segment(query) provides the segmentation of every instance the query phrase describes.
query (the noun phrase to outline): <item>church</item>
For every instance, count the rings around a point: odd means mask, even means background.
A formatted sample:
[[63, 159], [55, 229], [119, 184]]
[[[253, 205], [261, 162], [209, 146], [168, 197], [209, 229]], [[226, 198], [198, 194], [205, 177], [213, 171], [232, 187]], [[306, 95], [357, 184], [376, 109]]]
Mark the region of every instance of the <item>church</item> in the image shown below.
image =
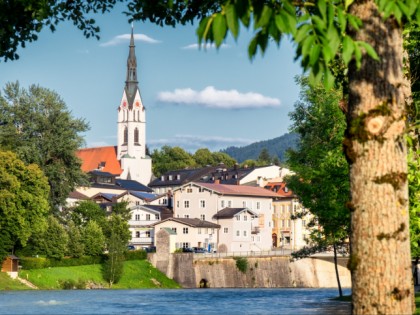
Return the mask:
[[109, 146], [79, 149], [76, 154], [82, 161], [82, 171], [87, 172], [99, 171], [112, 174], [118, 178], [136, 181], [144, 185], [148, 185], [152, 177], [152, 161], [150, 157], [146, 155], [146, 110], [142, 100], [137, 78], [137, 62], [135, 53], [134, 36], [132, 27], [127, 64], [127, 69], [125, 85], [122, 97], [118, 108], [117, 133], [117, 146]]

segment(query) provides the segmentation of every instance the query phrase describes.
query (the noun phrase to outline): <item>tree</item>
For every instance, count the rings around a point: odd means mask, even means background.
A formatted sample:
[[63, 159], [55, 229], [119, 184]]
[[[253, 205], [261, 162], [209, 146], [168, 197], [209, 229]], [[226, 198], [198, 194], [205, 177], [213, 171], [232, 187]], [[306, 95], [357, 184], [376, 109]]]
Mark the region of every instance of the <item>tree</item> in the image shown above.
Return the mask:
[[90, 256], [97, 256], [102, 254], [104, 250], [105, 246], [105, 237], [103, 232], [101, 228], [96, 221], [91, 220], [87, 224], [82, 230], [83, 242], [85, 253], [85, 255]]
[[266, 165], [270, 164], [272, 159], [267, 148], [263, 148], [260, 152], [260, 153], [257, 160], [260, 165]]
[[0, 96], [0, 121], [7, 121], [0, 134], [0, 147], [14, 151], [26, 164], [34, 163], [39, 165], [48, 179], [50, 187], [50, 203], [54, 208], [64, 204], [69, 193], [74, 190], [75, 186], [86, 183], [86, 176], [81, 169], [81, 161], [76, 157], [75, 152], [83, 143], [83, 138], [79, 134], [86, 131], [89, 126], [81, 119], [76, 119], [72, 117], [63, 100], [53, 91], [34, 85], [30, 86], [28, 90], [21, 88], [18, 82], [14, 83], [8, 83], [4, 89], [4, 96]]
[[108, 241], [108, 258], [105, 263], [103, 269], [103, 274], [104, 278], [108, 283], [111, 288], [114, 283], [118, 283], [122, 276], [123, 272], [124, 254], [126, 247], [126, 245], [118, 234], [113, 231]]
[[26, 246], [28, 240], [34, 235], [40, 234], [47, 226], [47, 217], [50, 210], [48, 203], [49, 186], [46, 178], [38, 166], [33, 164], [29, 165], [25, 165], [14, 153], [8, 152], [0, 151], [0, 262], [8, 254], [12, 253], [16, 246]]
[[[197, 31], [199, 43], [214, 42], [219, 48], [228, 34], [238, 37], [241, 24], [247, 27], [252, 24], [256, 33], [247, 50], [252, 58], [259, 48], [264, 53], [270, 38], [278, 45], [284, 35], [289, 34], [297, 47], [297, 55], [304, 69], [309, 71], [309, 79], [314, 84], [321, 81], [330, 89], [334, 84], [334, 75], [330, 66], [339, 57], [348, 69], [348, 98], [342, 106], [346, 114], [345, 152], [350, 169], [351, 200], [348, 204], [351, 214], [351, 238], [352, 250], [349, 264], [352, 274], [352, 311], [357, 314], [388, 313], [412, 313], [413, 289], [411, 283], [411, 268], [409, 238], [407, 165], [407, 147], [404, 139], [406, 111], [404, 81], [402, 67], [402, 19], [416, 17], [420, 22], [420, 6], [418, 0], [398, 0], [300, 1], [282, 0], [276, 1], [240, 0], [225, 0], [217, 3], [211, 8], [206, 1], [199, 11], [202, 15]], [[137, 1], [130, 8], [134, 19], [149, 20], [153, 22], [171, 24], [189, 18], [190, 11], [178, 8], [180, 2], [187, 4], [187, 8], [196, 8], [192, 1], [172, 1], [168, 4], [164, 1], [154, 1], [155, 11], [142, 1]]]
[[60, 260], [64, 257], [67, 251], [68, 240], [68, 236], [64, 226], [59, 223], [59, 222], [54, 216], [50, 215], [48, 218], [48, 227], [42, 235], [41, 240], [41, 248], [48, 258], [54, 258]]
[[73, 209], [69, 209], [71, 220], [78, 226], [85, 226], [91, 221], [95, 221], [101, 227], [105, 227], [106, 217], [106, 213], [96, 202], [89, 200], [79, 202]]
[[205, 148], [200, 148], [202, 149], [198, 149], [194, 154], [193, 157], [198, 167], [204, 167], [210, 165], [215, 165], [215, 161], [213, 156], [209, 149]]
[[235, 164], [237, 164], [237, 161], [226, 153], [222, 152], [213, 152], [212, 155], [213, 159], [215, 162], [214, 166], [219, 164], [222, 163], [227, 167], [229, 168], [234, 167]]
[[[334, 85], [334, 75], [330, 64], [337, 58], [341, 58], [348, 70], [349, 90], [347, 102], [342, 102], [346, 117], [345, 151], [350, 168], [351, 201], [348, 205], [352, 213], [351, 238], [352, 245], [351, 262], [353, 290], [353, 313], [411, 313], [413, 290], [411, 283], [411, 272], [408, 218], [407, 148], [404, 138], [405, 129], [406, 99], [402, 66], [402, 20], [416, 17], [420, 23], [420, 9], [419, 0], [355, 0], [337, 1], [333, 0], [303, 1], [281, 0], [276, 1], [244, 0], [202, 1], [178, 0], [134, 1], [128, 2], [129, 19], [146, 20], [162, 25], [173, 25], [201, 20], [197, 31], [199, 42], [214, 42], [219, 48], [228, 34], [238, 37], [241, 23], [246, 27], [253, 26], [256, 33], [249, 46], [248, 53], [252, 57], [260, 50], [265, 51], [270, 39], [279, 44], [283, 36], [290, 36], [296, 45], [297, 57], [313, 83], [323, 81], [328, 88]], [[12, 15], [16, 12], [5, 10]]]
[[195, 162], [191, 154], [179, 147], [163, 146], [160, 150], [156, 149], [152, 152], [153, 168], [153, 172], [155, 176], [159, 176], [170, 170], [177, 170], [194, 167], [196, 166]]
[[[307, 77], [301, 77], [296, 79], [301, 88], [299, 101], [295, 103], [295, 110], [289, 114], [293, 123], [290, 129], [300, 135], [300, 141], [298, 149], [289, 151], [288, 155], [288, 166], [296, 174], [286, 178], [287, 185], [300, 199], [304, 207], [310, 211], [314, 216], [314, 222], [307, 224], [314, 228], [311, 234], [310, 247], [324, 251], [329, 245], [334, 248], [335, 267], [338, 272], [337, 259], [337, 247], [341, 247], [349, 237], [350, 227], [350, 213], [346, 206], [350, 193], [348, 168], [345, 157], [342, 151], [342, 143], [346, 126], [345, 117], [337, 105], [342, 96], [341, 89], [326, 90], [322, 85], [310, 86]], [[306, 248], [295, 255], [301, 257], [315, 252]], [[337, 271], [337, 278], [340, 297], [342, 292]], [[306, 215], [306, 209], [302, 213], [298, 213], [294, 216]]]
[[69, 256], [78, 258], [84, 255], [84, 245], [82, 239], [82, 235], [80, 231], [80, 227], [76, 226], [72, 220], [68, 224], [68, 252], [67, 252]]

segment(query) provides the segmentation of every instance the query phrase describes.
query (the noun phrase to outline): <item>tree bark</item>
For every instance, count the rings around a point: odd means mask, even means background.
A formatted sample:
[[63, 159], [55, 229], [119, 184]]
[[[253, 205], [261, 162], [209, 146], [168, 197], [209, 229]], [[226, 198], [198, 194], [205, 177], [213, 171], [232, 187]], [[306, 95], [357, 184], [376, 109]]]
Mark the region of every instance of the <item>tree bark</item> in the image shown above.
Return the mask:
[[349, 12], [363, 20], [363, 25], [359, 31], [349, 30], [349, 34], [355, 40], [367, 42], [375, 49], [381, 61], [376, 61], [364, 54], [360, 70], [353, 61], [349, 67], [349, 96], [346, 138], [344, 144], [346, 155], [350, 165], [351, 201], [348, 208], [352, 211], [351, 234], [352, 250], [349, 261], [349, 267], [352, 273], [352, 314], [411, 314], [413, 292], [410, 256], [407, 169], [407, 149], [404, 137], [406, 126], [406, 109], [403, 88], [404, 81], [402, 69], [402, 35], [401, 28], [393, 19], [383, 20], [373, 0], [359, 0], [352, 4]]
[[340, 280], [338, 268], [337, 250], [337, 245], [334, 241], [333, 245], [334, 253], [334, 263], [336, 276], [339, 293], [339, 296], [342, 297], [343, 297], [343, 294]]

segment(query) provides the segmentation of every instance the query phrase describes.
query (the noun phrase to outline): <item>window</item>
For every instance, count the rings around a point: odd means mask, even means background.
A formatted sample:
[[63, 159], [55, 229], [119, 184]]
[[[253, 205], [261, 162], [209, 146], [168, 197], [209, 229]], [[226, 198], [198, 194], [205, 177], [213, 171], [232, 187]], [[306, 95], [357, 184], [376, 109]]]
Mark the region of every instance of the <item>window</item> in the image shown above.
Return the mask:
[[190, 215], [186, 214], [185, 213], [184, 218], [189, 218], [189, 216]]
[[184, 227], [183, 230], [183, 234], [188, 234], [188, 227]]
[[243, 232], [243, 236], [246, 237], [247, 235], [247, 231], [245, 229]]
[[287, 220], [287, 227], [290, 227], [290, 220]]
[[135, 128], [134, 133], [134, 142], [135, 144], [139, 144], [139, 132], [138, 128]]
[[171, 175], [169, 175], [168, 178], [170, 181], [173, 180], [173, 176]]
[[174, 230], [175, 234], [177, 232], [177, 228], [175, 227], [170, 228], [172, 229], [173, 232]]
[[180, 203], [181, 202], [177, 201], [176, 205], [179, 209], [180, 205]]
[[200, 215], [200, 220], [204, 220], [203, 221], [205, 220], [205, 215], [203, 214]]
[[201, 234], [201, 228], [198, 228], [198, 234]]
[[150, 231], [146, 231], [145, 233], [146, 237], [150, 238], [151, 236], [151, 232]]
[[260, 208], [260, 202], [257, 202], [256, 205], [256, 209], [259, 210]]
[[237, 221], [240, 221], [240, 217], [241, 216], [237, 215], [235, 216]]
[[135, 217], [135, 221], [140, 221], [140, 214], [136, 214]]
[[158, 220], [159, 220], [160, 217], [159, 214], [155, 214], [155, 219]]
[[247, 207], [247, 202], [245, 201], [243, 201], [243, 206], [244, 208]]
[[190, 243], [186, 242], [183, 242], [182, 244], [182, 248], [189, 248], [190, 247]]
[[192, 193], [193, 192], [192, 188], [187, 188], [186, 192], [188, 193]]
[[240, 236], [240, 231], [238, 229], [236, 232], [236, 236]]
[[180, 174], [177, 174], [176, 176], [176, 180], [180, 180], [181, 177]]
[[184, 208], [189, 208], [190, 202], [189, 204], [189, 200], [184, 200]]
[[140, 237], [140, 232], [138, 231], [135, 232], [135, 237], [138, 238]]
[[126, 126], [124, 130], [123, 141], [123, 146], [124, 144], [126, 145], [128, 141], [128, 129]]
[[282, 222], [282, 226], [284, 229], [285, 225], [285, 220], [281, 220]]
[[165, 181], [165, 178], [162, 174], [161, 179], [161, 181]]
[[225, 206], [225, 201], [223, 200], [221, 200], [221, 208], [224, 208]]
[[205, 233], [206, 234], [210, 233], [209, 232], [207, 227]]
[[200, 200], [200, 208], [205, 208], [206, 204], [205, 200]]
[[232, 203], [229, 199], [228, 203], [228, 207], [231, 207], [232, 205]]
[[212, 229], [212, 234], [216, 233], [215, 232], [215, 229], [213, 227]]
[[247, 215], [244, 215], [243, 217], [244, 221], [247, 221]]
[[151, 217], [150, 214], [146, 214], [146, 220], [149, 221], [150, 221]]
[[228, 233], [228, 228], [226, 227], [225, 226], [224, 231], [225, 234]]

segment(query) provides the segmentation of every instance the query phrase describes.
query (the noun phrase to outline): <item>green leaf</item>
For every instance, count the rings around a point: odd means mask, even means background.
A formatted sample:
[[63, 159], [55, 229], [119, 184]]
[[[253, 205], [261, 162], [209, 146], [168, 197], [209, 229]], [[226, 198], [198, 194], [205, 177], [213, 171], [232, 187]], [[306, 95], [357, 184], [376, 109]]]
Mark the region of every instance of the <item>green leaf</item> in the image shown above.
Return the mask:
[[307, 36], [311, 29], [311, 26], [308, 24], [302, 24], [297, 30], [295, 36], [295, 42], [298, 43], [299, 43]]
[[210, 17], [204, 17], [200, 22], [198, 27], [196, 31], [196, 33], [198, 37], [199, 44], [201, 45], [202, 41], [205, 40], [206, 40], [206, 30], [208, 27], [208, 23], [210, 19]]
[[349, 7], [354, 1], [355, 0], [345, 0], [345, 7], [346, 11], [347, 11]]
[[355, 58], [357, 69], [360, 69], [361, 65], [362, 53], [358, 45], [354, 45], [354, 52]]
[[366, 51], [367, 54], [373, 59], [379, 61], [379, 57], [376, 52], [374, 48], [369, 44], [365, 42], [358, 42], [359, 45], [363, 47]]
[[360, 30], [359, 29], [362, 23], [360, 19], [357, 17], [353, 15], [349, 14], [348, 17], [348, 21], [351, 26], [356, 30]]
[[314, 15], [313, 17], [312, 15], [312, 20], [314, 23], [319, 32], [322, 32], [322, 34], [327, 27], [325, 21], [323, 20], [318, 16]]
[[319, 11], [320, 12], [323, 19], [326, 20], [326, 14], [327, 16], [326, 9], [326, 2], [323, 0], [318, 0], [317, 3], [317, 4]]
[[239, 24], [238, 17], [236, 12], [235, 7], [232, 3], [225, 8], [225, 10], [226, 18], [228, 27], [234, 38], [237, 39], [237, 38], [239, 34]]
[[287, 32], [288, 33], [290, 29], [289, 25], [287, 24], [288, 22], [287, 18], [283, 15], [286, 14], [282, 11], [281, 11], [275, 16], [274, 20], [277, 27], [280, 32], [285, 33]]
[[334, 53], [330, 46], [331, 45], [323, 45], [322, 48], [322, 52], [325, 62], [328, 63], [333, 59], [335, 54]]
[[301, 54], [303, 58], [308, 55], [309, 55], [310, 51], [312, 50], [313, 44], [315, 40], [315, 36], [308, 36], [303, 40], [302, 45]]
[[344, 33], [346, 29], [347, 24], [347, 20], [343, 11], [339, 9], [338, 10], [337, 15], [340, 28], [341, 32]]
[[251, 41], [248, 47], [248, 55], [251, 60], [255, 55], [257, 50], [257, 37], [254, 37]]
[[319, 45], [315, 45], [311, 51], [310, 54], [310, 60], [309, 62], [311, 66], [315, 65], [318, 61], [321, 50], [321, 46]]
[[328, 91], [329, 90], [332, 88], [333, 88], [335, 79], [330, 70], [327, 68], [324, 74], [324, 85]]
[[262, 12], [258, 20], [255, 25], [255, 28], [266, 28], [272, 15], [273, 10], [269, 7], [266, 5], [263, 6]]
[[216, 47], [220, 47], [226, 35], [227, 31], [227, 26], [225, 16], [220, 13], [216, 13], [218, 14], [215, 14], [214, 19], [212, 25], [212, 30]]
[[354, 43], [352, 39], [348, 36], [345, 36], [343, 40], [343, 48], [342, 57], [345, 64], [346, 66], [350, 62], [354, 49]]

